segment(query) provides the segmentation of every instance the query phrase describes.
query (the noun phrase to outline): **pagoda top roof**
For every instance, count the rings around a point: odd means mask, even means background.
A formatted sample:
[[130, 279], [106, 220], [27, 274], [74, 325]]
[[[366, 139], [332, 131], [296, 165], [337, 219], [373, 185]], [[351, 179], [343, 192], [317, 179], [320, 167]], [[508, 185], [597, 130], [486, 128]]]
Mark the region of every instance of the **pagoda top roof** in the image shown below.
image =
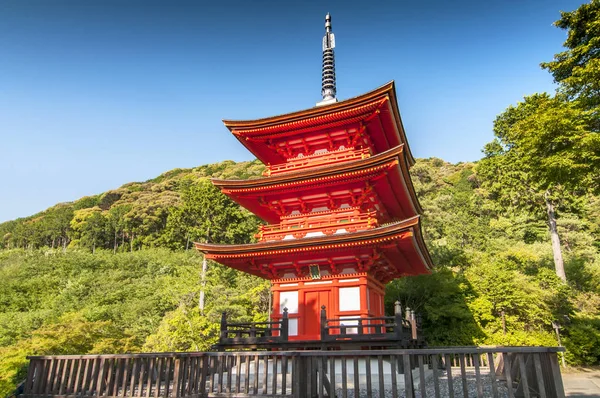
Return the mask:
[[411, 264], [402, 265], [403, 261], [394, 261], [397, 266], [407, 266], [408, 268], [399, 271], [406, 275], [414, 275], [428, 273], [432, 268], [432, 261], [424, 242], [420, 228], [420, 215], [405, 220], [388, 224], [383, 226], [363, 231], [296, 239], [271, 241], [247, 244], [225, 245], [202, 243], [194, 243], [196, 249], [206, 254], [210, 258], [234, 268], [259, 276], [265, 277], [264, 273], [259, 269], [247, 265], [266, 258], [280, 258], [287, 255], [293, 255], [295, 259], [304, 256], [319, 256], [323, 253], [339, 251], [342, 247], [344, 251], [360, 250], [365, 247], [388, 247], [391, 242], [404, 242], [399, 246], [402, 253], [402, 258]]
[[266, 141], [283, 137], [297, 136], [308, 131], [318, 131], [349, 124], [369, 121], [371, 116], [376, 112], [381, 114], [383, 120], [377, 133], [385, 137], [371, 137], [376, 144], [378, 153], [402, 144], [406, 145], [405, 154], [409, 166], [414, 165], [414, 158], [411, 154], [397, 104], [394, 80], [384, 85], [370, 92], [342, 101], [323, 106], [318, 106], [303, 110], [276, 116], [252, 120], [223, 120], [225, 125], [247, 149], [265, 164], [274, 164], [281, 163], [286, 160], [265, 144]]

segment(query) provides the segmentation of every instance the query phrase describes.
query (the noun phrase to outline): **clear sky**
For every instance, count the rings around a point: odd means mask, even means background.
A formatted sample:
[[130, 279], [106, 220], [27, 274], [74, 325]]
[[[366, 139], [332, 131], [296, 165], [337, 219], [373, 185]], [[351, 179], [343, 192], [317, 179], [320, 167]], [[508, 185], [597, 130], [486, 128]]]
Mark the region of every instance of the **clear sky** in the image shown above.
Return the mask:
[[529, 93], [554, 90], [551, 76], [538, 65], [560, 50], [566, 33], [552, 26], [560, 10], [571, 11], [584, 2], [567, 0], [298, 1], [228, 0], [213, 1], [89, 0], [1, 0], [0, 9], [0, 221], [33, 214], [54, 204], [113, 189], [129, 181], [144, 181], [170, 169], [190, 167], [225, 160], [249, 160], [253, 157], [230, 135], [220, 119], [247, 119], [265, 117], [312, 107], [320, 98], [321, 45], [325, 14], [330, 11], [336, 40], [336, 56], [338, 99], [346, 99], [366, 92], [395, 79], [399, 105], [413, 154], [417, 157], [438, 157], [451, 162], [478, 160], [484, 144], [492, 139], [492, 123], [496, 115]]

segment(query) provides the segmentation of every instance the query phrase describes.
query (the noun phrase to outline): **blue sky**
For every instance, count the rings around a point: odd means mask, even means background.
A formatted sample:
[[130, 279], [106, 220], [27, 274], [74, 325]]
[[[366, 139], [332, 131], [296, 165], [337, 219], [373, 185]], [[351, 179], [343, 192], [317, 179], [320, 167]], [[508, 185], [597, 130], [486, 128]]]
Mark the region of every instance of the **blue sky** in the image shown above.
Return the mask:
[[453, 162], [478, 160], [484, 143], [491, 141], [494, 117], [529, 93], [554, 90], [552, 78], [538, 66], [560, 50], [566, 33], [552, 26], [560, 10], [571, 11], [584, 2], [564, 0], [408, 1], [235, 1], [35, 0], [3, 0], [0, 4], [0, 222], [34, 213], [55, 204], [115, 188], [127, 182], [147, 180], [176, 167], [184, 168], [230, 159], [241, 161], [253, 158], [224, 128], [220, 119], [247, 119], [265, 117], [313, 107], [320, 97], [321, 40], [324, 30], [324, 15], [330, 11], [336, 39], [338, 99], [345, 99], [369, 91], [391, 80], [396, 80], [399, 105], [413, 154], [417, 157], [437, 157]]

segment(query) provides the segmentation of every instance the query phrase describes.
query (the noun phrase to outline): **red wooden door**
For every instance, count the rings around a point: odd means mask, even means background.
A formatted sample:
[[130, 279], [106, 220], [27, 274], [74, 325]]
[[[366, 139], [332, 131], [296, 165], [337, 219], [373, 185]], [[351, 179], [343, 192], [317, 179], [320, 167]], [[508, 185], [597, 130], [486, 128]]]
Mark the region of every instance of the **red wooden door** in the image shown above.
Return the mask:
[[329, 298], [330, 300], [330, 290], [324, 291], [313, 291], [305, 293], [305, 307], [304, 316], [302, 321], [304, 328], [304, 339], [312, 340], [316, 340], [320, 339], [320, 320], [321, 306], [325, 305], [328, 309], [330, 305]]

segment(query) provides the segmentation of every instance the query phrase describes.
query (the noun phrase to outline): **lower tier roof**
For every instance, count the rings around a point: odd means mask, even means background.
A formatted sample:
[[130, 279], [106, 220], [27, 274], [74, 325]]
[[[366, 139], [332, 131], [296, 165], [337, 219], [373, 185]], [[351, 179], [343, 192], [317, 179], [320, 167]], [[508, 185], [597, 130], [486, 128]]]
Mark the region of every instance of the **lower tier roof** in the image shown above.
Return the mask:
[[369, 271], [383, 283], [402, 276], [416, 275], [429, 273], [432, 263], [421, 233], [419, 215], [405, 220], [358, 232], [342, 232], [331, 235], [236, 245], [223, 245], [200, 243], [195, 243], [195, 247], [209, 258], [229, 267], [270, 280], [278, 279], [295, 278], [308, 274], [309, 266], [318, 265], [321, 271], [328, 275], [348, 272]]

